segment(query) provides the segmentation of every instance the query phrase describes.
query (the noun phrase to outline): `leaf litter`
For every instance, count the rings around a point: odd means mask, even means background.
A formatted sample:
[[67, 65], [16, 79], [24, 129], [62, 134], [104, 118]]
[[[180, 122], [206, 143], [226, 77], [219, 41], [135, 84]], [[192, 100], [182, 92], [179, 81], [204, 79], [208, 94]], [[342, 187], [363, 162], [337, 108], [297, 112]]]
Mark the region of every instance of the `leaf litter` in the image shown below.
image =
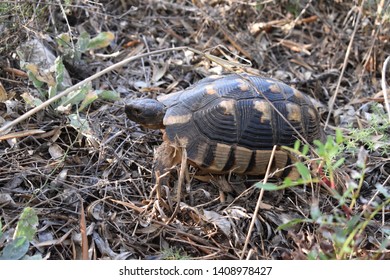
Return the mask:
[[[306, 259], [316, 250], [332, 257], [335, 250], [332, 237], [341, 235], [334, 229], [322, 225], [318, 231], [313, 224], [294, 223], [310, 219], [313, 213], [333, 213], [338, 203], [318, 185], [298, 187], [265, 193], [252, 233], [248, 232], [260, 189], [249, 187], [260, 181], [233, 177], [224, 183], [233, 186], [224, 193], [222, 202], [218, 183], [199, 182], [190, 168], [190, 180], [182, 195], [178, 214], [167, 224], [176, 203], [176, 188], [164, 188], [165, 200], [158, 202], [151, 177], [154, 150], [162, 141], [160, 132], [144, 129], [126, 119], [122, 108], [128, 99], [148, 97], [152, 98], [184, 89], [202, 78], [225, 70], [213, 61], [191, 52], [176, 51], [163, 53], [134, 61], [92, 81], [83, 95], [58, 107], [42, 110], [5, 133], [2, 137], [15, 133], [11, 138], [0, 138], [0, 211], [3, 236], [0, 240], [0, 252], [6, 247], [23, 209], [32, 206], [39, 218], [38, 232], [27, 248], [22, 248], [25, 255], [54, 259], [82, 259], [87, 244], [90, 259], [162, 259], [170, 249], [183, 257], [195, 259], [239, 259], [246, 238], [250, 233], [247, 256], [253, 259]], [[78, 5], [67, 6], [66, 19], [58, 5], [43, 4], [52, 20], [47, 23], [48, 16], [38, 17], [25, 28], [28, 16], [10, 12], [9, 21], [0, 24], [3, 33], [0, 64], [1, 97], [0, 112], [2, 123], [13, 120], [42, 102], [42, 94], [57, 80], [67, 87], [123, 59], [152, 50], [166, 49], [175, 46], [187, 46], [206, 51], [217, 58], [231, 61], [233, 71], [237, 62], [251, 61], [247, 71], [272, 76], [294, 85], [311, 96], [319, 106], [323, 124], [330, 113], [327, 134], [333, 134], [337, 126], [347, 133], [355, 129], [366, 131], [378, 111], [384, 112], [383, 90], [379, 87], [383, 60], [390, 55], [388, 7], [378, 0], [377, 7], [365, 6], [359, 22], [355, 6], [349, 1], [286, 1], [149, 1], [112, 1], [88, 2], [76, 1]], [[353, 174], [353, 178], [341, 177], [344, 182], [361, 179], [357, 162], [367, 168], [355, 209], [369, 208], [382, 203], [390, 193], [389, 127], [366, 135], [356, 133], [350, 138], [369, 152], [347, 153], [341, 174]], [[369, 224], [356, 240], [356, 258], [390, 258], [389, 252], [383, 241], [389, 233], [387, 205]], [[57, 56], [63, 56], [64, 72], [53, 70]], [[85, 210], [86, 242], [81, 234], [81, 208]], [[32, 41], [35, 45], [30, 56], [22, 55], [19, 49], [31, 46]], [[37, 34], [31, 30], [40, 30], [48, 25], [50, 32]], [[348, 46], [350, 46], [345, 72], [341, 75]], [[338, 87], [338, 93], [331, 111], [329, 105]], [[35, 82], [25, 78], [28, 71], [36, 78]], [[291, 227], [277, 229], [285, 223], [296, 224]], [[109, 98], [96, 98], [105, 93]], [[23, 68], [23, 63], [28, 61], [30, 66]], [[178, 181], [175, 175], [172, 184]]]

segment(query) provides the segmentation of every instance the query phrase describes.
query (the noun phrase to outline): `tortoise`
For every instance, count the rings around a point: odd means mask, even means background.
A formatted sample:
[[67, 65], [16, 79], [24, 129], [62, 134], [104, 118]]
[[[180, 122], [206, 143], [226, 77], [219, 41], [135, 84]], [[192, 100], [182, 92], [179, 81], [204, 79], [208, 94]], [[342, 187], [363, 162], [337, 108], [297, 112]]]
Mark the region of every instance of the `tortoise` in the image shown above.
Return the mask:
[[[154, 169], [157, 175], [167, 171], [181, 160], [181, 148], [186, 149], [188, 164], [198, 168], [201, 173], [221, 174], [234, 173], [240, 175], [265, 175], [274, 145], [281, 146], [293, 146], [296, 140], [302, 137], [308, 142], [321, 138], [321, 132], [319, 114], [308, 96], [278, 80], [261, 76], [246, 74], [230, 74], [219, 76], [211, 76], [203, 79], [187, 89], [153, 99], [139, 99], [130, 101], [125, 107], [126, 114], [129, 119], [147, 128], [163, 130], [163, 142], [156, 151]], [[281, 149], [276, 149], [270, 171], [276, 171], [275, 177], [295, 177], [291, 168], [284, 168], [296, 160], [291, 154]]]

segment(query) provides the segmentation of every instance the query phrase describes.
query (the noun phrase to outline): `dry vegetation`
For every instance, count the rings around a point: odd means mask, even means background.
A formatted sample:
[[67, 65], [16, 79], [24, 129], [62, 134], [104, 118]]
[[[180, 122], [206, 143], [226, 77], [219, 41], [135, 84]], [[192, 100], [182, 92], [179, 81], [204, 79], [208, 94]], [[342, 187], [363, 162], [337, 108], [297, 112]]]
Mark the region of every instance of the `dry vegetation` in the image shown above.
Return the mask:
[[[318, 183], [265, 193], [251, 233], [249, 228], [260, 192], [241, 177], [231, 181], [206, 183], [193, 179], [186, 185], [177, 215], [170, 220], [176, 201], [175, 188], [163, 188], [167, 196], [161, 201], [157, 200], [151, 178], [153, 149], [162, 142], [160, 131], [146, 130], [126, 119], [123, 109], [126, 100], [142, 97], [153, 97], [183, 89], [206, 76], [217, 73], [237, 71], [237, 67], [224, 68], [202, 56], [188, 51], [175, 50], [134, 60], [92, 81], [90, 91], [109, 90], [119, 93], [121, 98], [117, 101], [98, 99], [80, 113], [75, 106], [59, 110], [49, 106], [6, 131], [0, 141], [0, 253], [13, 236], [19, 216], [26, 207], [32, 207], [39, 217], [38, 232], [29, 246], [28, 255], [37, 255], [50, 259], [149, 259], [172, 258], [211, 259], [287, 259], [330, 258], [389, 259], [389, 197], [390, 189], [389, 128], [381, 83], [381, 73], [384, 61], [390, 54], [390, 14], [389, 1], [373, 0], [360, 1], [330, 0], [311, 1], [279, 0], [272, 1], [204, 0], [89, 1], [69, 0], [60, 4], [56, 1], [3, 1], [0, 5], [0, 81], [4, 88], [0, 88], [0, 124], [14, 120], [35, 106], [25, 100], [40, 96], [35, 83], [28, 79], [26, 67], [21, 67], [19, 51], [25, 52], [26, 44], [34, 39], [43, 44], [56, 57], [61, 56], [69, 73], [68, 85], [74, 84], [119, 61], [152, 51], [181, 46], [188, 46], [224, 59], [252, 66], [245, 70], [278, 78], [298, 88], [316, 100], [328, 135], [335, 135], [335, 128], [340, 128], [345, 140], [335, 159], [346, 158], [345, 162], [337, 168], [338, 182], [348, 194], [340, 198]], [[76, 58], [66, 53], [78, 43], [84, 30], [92, 37], [109, 31], [115, 35], [107, 46], [86, 50]], [[88, 121], [89, 128], [85, 129], [69, 122], [70, 113]], [[69, 49], [58, 42], [59, 34], [69, 34]], [[231, 187], [225, 194], [225, 201], [221, 202], [219, 188], [221, 184]], [[302, 221], [281, 229], [277, 227], [295, 219]], [[47, 59], [40, 55], [36, 65]], [[250, 242], [243, 253], [246, 236]]]

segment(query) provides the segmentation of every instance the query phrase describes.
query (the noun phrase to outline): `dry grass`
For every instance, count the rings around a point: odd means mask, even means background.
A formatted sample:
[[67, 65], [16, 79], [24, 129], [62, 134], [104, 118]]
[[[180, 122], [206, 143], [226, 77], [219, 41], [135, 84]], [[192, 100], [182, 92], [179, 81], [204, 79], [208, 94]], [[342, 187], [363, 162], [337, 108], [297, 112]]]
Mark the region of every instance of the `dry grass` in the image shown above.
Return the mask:
[[[6, 133], [40, 130], [44, 133], [0, 141], [0, 212], [3, 234], [0, 238], [0, 251], [13, 232], [22, 209], [29, 206], [37, 211], [39, 219], [38, 233], [29, 250], [30, 255], [38, 253], [49, 259], [80, 259], [88, 248], [89, 259], [143, 259], [170, 258], [174, 254], [193, 259], [239, 259], [241, 255], [253, 259], [306, 259], [314, 252], [321, 252], [329, 258], [338, 257], [334, 239], [328, 237], [338, 228], [309, 222], [299, 223], [289, 229], [277, 230], [278, 226], [294, 219], [308, 219], [316, 206], [325, 215], [358, 216], [369, 224], [354, 238], [354, 251], [343, 258], [389, 258], [388, 247], [380, 247], [389, 236], [389, 205], [384, 205], [380, 212], [368, 219], [372, 207], [387, 200], [375, 187], [378, 183], [390, 191], [389, 127], [368, 134], [366, 128], [373, 128], [372, 119], [385, 114], [384, 98], [380, 82], [383, 63], [390, 54], [390, 10], [388, 1], [364, 1], [360, 7], [346, 1], [303, 1], [184, 1], [104, 1], [88, 2], [75, 0], [61, 5], [30, 1], [26, 3], [7, 1], [0, 5], [0, 28], [2, 35], [0, 42], [0, 80], [8, 96], [0, 101], [0, 122], [12, 121], [30, 109], [21, 97], [24, 92], [38, 93], [20, 66], [14, 50], [33, 37], [46, 44], [57, 55], [61, 55], [61, 49], [53, 39], [61, 33], [71, 33], [75, 43], [83, 29], [93, 37], [104, 31], [114, 32], [115, 38], [108, 47], [84, 53], [78, 61], [67, 60], [65, 64], [74, 84], [119, 61], [150, 51], [186, 46], [208, 51], [215, 56], [233, 61], [253, 64], [247, 71], [264, 73], [292, 84], [316, 100], [329, 135], [334, 135], [337, 126], [356, 148], [364, 147], [368, 150], [361, 191], [352, 208], [340, 213], [340, 201], [319, 185], [296, 187], [277, 192], [265, 192], [252, 234], [247, 232], [256, 206], [259, 190], [249, 186], [256, 182], [238, 178], [232, 181], [204, 183], [191, 178], [181, 199], [179, 211], [173, 220], [167, 223], [176, 204], [175, 188], [164, 188], [165, 199], [158, 202], [151, 179], [153, 149], [161, 143], [161, 132], [144, 129], [126, 119], [123, 109], [126, 100], [142, 97], [153, 97], [186, 88], [203, 77], [224, 71], [220, 66], [201, 56], [181, 51], [167, 52], [133, 61], [92, 81], [93, 89], [111, 89], [120, 93], [122, 99], [116, 102], [96, 101], [82, 115], [88, 120], [91, 130], [84, 134], [70, 125], [65, 115], [48, 108], [19, 123]], [[363, 171], [356, 164], [358, 154], [343, 152], [347, 162], [339, 168], [341, 184], [350, 184], [352, 174]], [[216, 186], [228, 185], [225, 202], [220, 202], [220, 192]], [[242, 251], [247, 235], [251, 234], [247, 250]], [[80, 235], [85, 226], [86, 235]]]

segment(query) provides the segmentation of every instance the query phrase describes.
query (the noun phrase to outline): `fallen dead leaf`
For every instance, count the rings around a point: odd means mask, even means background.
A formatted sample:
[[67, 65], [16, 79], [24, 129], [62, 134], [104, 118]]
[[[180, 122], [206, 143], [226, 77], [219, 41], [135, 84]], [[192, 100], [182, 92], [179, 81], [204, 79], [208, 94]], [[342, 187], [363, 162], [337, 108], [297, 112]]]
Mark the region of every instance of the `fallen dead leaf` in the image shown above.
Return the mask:
[[58, 144], [54, 143], [51, 145], [50, 145], [48, 150], [52, 158], [53, 159], [57, 159], [63, 157], [64, 153], [64, 151]]
[[222, 230], [223, 233], [227, 236], [231, 235], [230, 234], [231, 228], [231, 224], [227, 217], [221, 215], [214, 211], [210, 211], [204, 210], [203, 213], [205, 218], [204, 220], [211, 223], [215, 224], [218, 228]]
[[4, 87], [0, 81], [0, 102], [4, 102], [4, 101], [8, 100], [8, 95]]

